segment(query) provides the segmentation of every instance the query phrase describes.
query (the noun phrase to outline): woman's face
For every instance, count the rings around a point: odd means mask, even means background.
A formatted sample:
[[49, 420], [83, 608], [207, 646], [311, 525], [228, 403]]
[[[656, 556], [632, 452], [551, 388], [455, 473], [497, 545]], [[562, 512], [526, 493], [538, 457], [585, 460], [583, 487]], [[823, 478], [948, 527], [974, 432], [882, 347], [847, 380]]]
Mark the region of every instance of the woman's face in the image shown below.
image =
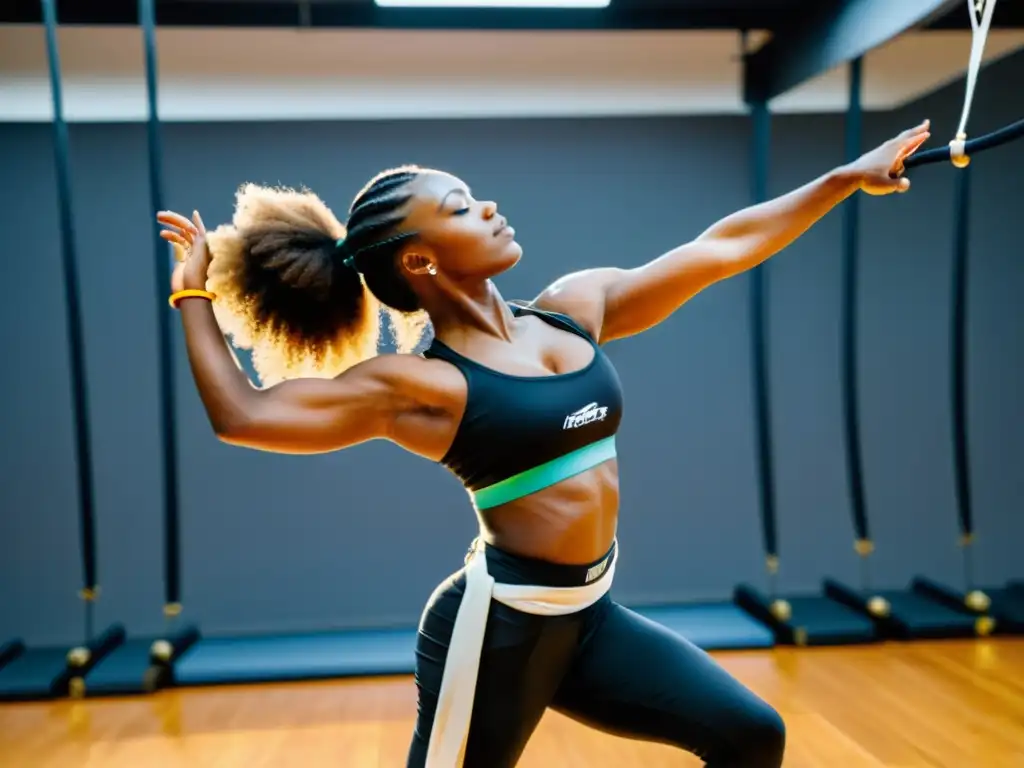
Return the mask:
[[522, 249], [515, 239], [515, 231], [497, 211], [496, 202], [475, 200], [465, 182], [444, 172], [430, 171], [411, 181], [409, 189], [413, 196], [407, 205], [407, 214], [401, 229], [417, 231], [417, 238], [409, 250], [429, 259], [439, 271], [456, 280], [471, 278], [486, 279], [512, 268], [522, 256]]

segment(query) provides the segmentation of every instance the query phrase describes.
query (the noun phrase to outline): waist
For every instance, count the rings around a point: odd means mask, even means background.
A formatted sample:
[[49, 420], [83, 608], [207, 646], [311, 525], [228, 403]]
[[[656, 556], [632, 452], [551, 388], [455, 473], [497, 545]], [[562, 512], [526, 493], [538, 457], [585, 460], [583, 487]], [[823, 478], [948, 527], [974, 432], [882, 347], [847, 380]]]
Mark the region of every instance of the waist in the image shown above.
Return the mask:
[[479, 510], [490, 509], [530, 495], [572, 477], [582, 473], [617, 456], [615, 439], [613, 435], [587, 445], [491, 485], [469, 492], [475, 507]]
[[490, 544], [474, 541], [467, 556], [467, 561], [474, 556], [486, 558], [487, 571], [497, 584], [559, 588], [584, 587], [599, 580], [608, 573], [616, 558], [617, 545], [614, 541], [605, 554], [591, 562], [584, 564], [571, 564], [557, 563], [546, 560], [526, 557], [508, 552]]

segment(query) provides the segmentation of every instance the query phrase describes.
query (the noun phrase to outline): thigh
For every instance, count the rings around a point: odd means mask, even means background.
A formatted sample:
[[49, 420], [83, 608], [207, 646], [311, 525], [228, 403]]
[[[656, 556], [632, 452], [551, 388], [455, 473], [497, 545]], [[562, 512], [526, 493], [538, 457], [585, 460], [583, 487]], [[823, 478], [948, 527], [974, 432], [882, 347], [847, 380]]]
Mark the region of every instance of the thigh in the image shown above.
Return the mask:
[[785, 731], [778, 713], [726, 672], [709, 655], [675, 633], [612, 602], [592, 630], [555, 697], [553, 707], [579, 721], [615, 735], [675, 745], [704, 759], [709, 766], [744, 766], [748, 768], [776, 768], [781, 765]]
[[[492, 601], [487, 623], [463, 768], [510, 768], [515, 765], [572, 661], [579, 639], [581, 621], [575, 617], [539, 617], [522, 613]], [[418, 694], [418, 715], [408, 759], [408, 768], [419, 768], [424, 765], [449, 643], [456, 614], [463, 594], [464, 582], [460, 575], [443, 584], [433, 595], [421, 620], [417, 641], [415, 678]]]

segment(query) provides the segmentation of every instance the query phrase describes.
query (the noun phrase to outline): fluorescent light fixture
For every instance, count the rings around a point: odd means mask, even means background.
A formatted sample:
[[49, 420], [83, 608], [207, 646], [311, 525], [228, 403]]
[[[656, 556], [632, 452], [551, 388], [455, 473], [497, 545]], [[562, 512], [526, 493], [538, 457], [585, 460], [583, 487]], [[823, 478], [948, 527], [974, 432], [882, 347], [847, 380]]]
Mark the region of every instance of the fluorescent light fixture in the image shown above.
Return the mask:
[[609, 6], [611, 0], [375, 0], [376, 6], [390, 8], [493, 8], [499, 9], [512, 8], [537, 9], [579, 9], [604, 8]]

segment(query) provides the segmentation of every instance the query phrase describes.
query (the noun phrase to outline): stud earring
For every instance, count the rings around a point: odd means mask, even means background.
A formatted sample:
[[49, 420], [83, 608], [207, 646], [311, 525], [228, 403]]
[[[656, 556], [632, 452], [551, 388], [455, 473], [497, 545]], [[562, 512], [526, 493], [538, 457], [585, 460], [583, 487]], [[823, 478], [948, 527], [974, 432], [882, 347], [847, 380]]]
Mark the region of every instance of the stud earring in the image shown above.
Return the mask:
[[436, 275], [437, 274], [437, 270], [434, 264], [430, 263], [427, 267], [427, 272], [432, 276]]

